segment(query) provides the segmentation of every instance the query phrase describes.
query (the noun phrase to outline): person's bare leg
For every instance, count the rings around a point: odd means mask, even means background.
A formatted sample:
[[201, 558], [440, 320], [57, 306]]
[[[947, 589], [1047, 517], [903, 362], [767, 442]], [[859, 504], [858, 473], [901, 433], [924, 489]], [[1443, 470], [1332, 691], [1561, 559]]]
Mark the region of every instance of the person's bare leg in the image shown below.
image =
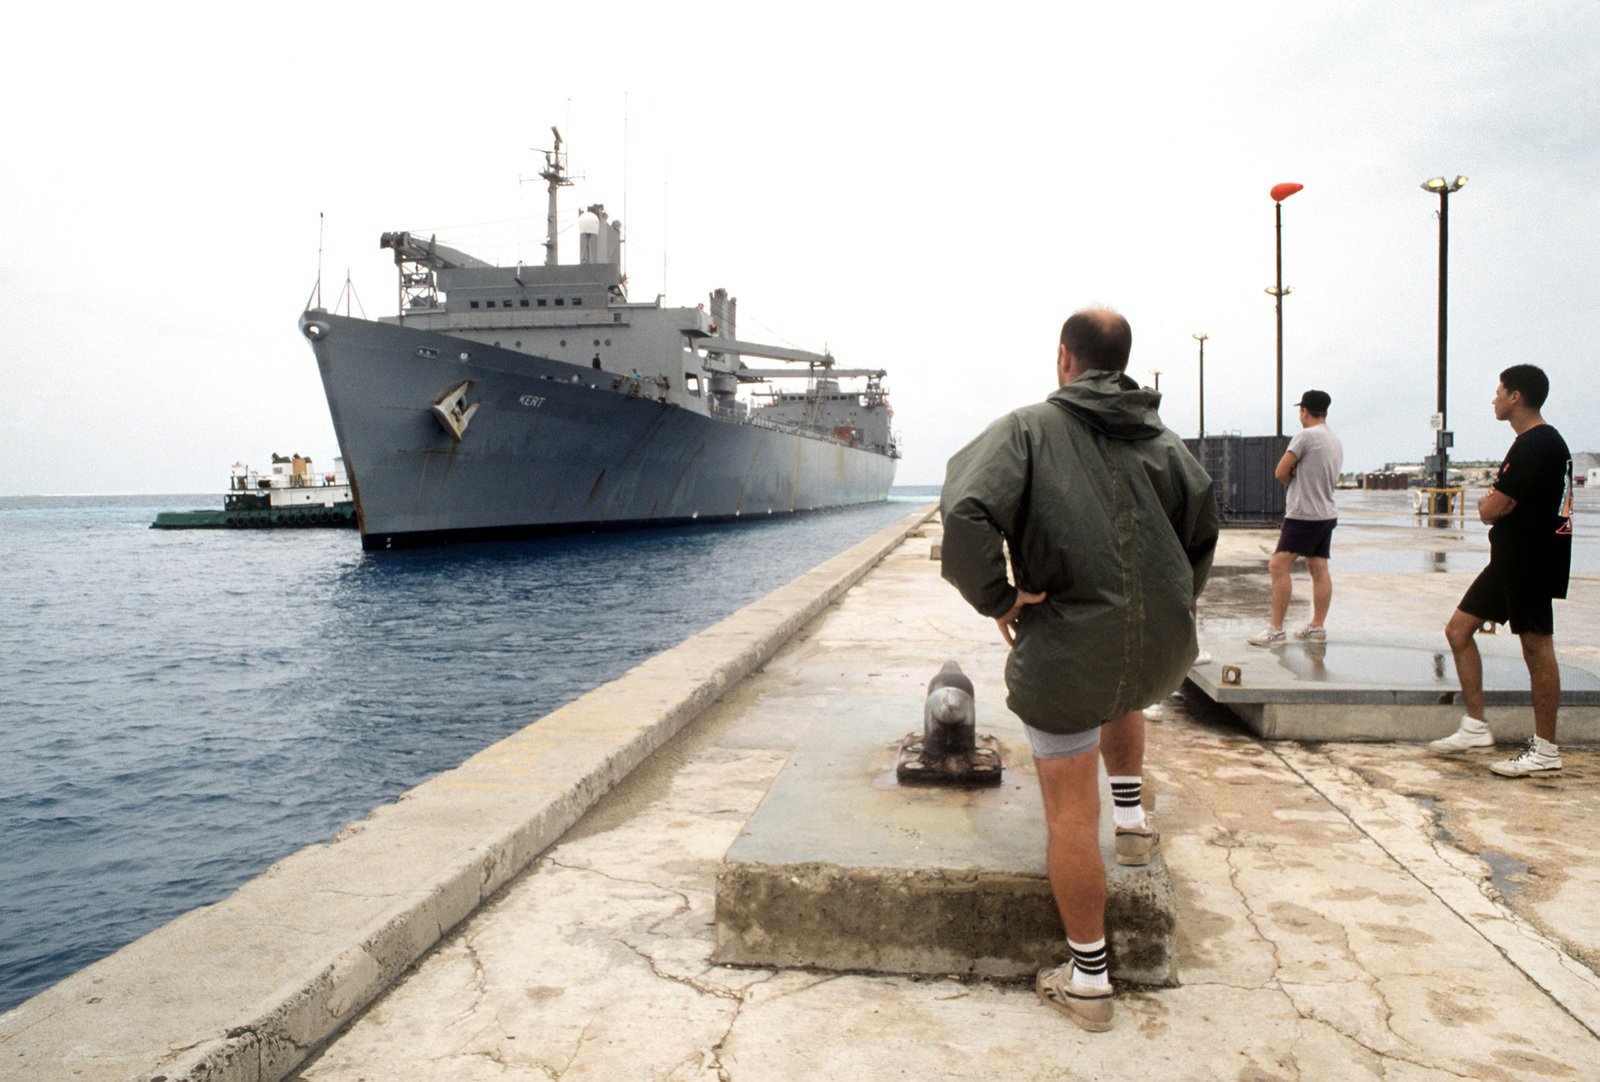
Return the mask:
[[1524, 660], [1529, 670], [1536, 736], [1555, 744], [1560, 693], [1560, 681], [1559, 668], [1553, 645], [1553, 636], [1526, 632], [1520, 635]]
[[1333, 590], [1328, 558], [1307, 557], [1306, 562], [1312, 585], [1312, 595], [1313, 613], [1310, 626], [1324, 627], [1331, 600]]
[[1271, 609], [1270, 626], [1275, 630], [1282, 630], [1285, 617], [1292, 593], [1292, 585], [1290, 571], [1296, 554], [1285, 552], [1275, 552], [1269, 560], [1269, 572], [1271, 579]]
[[1452, 651], [1466, 713], [1473, 718], [1484, 720], [1484, 707], [1482, 659], [1474, 637], [1482, 622], [1480, 618], [1457, 609], [1453, 613], [1444, 630]]
[[1145, 717], [1142, 711], [1132, 711], [1103, 725], [1100, 730], [1100, 751], [1105, 761], [1107, 774], [1111, 776], [1141, 777], [1145, 744]]
[[1070, 940], [1089, 944], [1103, 938], [1106, 897], [1105, 869], [1098, 838], [1100, 804], [1098, 778], [1099, 754], [1093, 750], [1066, 759], [1034, 759], [1044, 804], [1047, 829], [1047, 873], [1060, 918]]

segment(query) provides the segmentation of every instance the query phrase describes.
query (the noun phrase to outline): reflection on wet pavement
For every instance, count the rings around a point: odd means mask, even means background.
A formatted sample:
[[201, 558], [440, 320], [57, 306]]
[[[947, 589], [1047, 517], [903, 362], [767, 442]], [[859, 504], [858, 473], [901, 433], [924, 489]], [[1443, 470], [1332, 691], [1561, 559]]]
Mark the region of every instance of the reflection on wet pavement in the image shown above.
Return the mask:
[[1450, 572], [1473, 573], [1486, 566], [1488, 559], [1487, 548], [1461, 548], [1453, 551], [1437, 550], [1368, 550], [1356, 552], [1338, 552], [1337, 545], [1331, 562], [1335, 571], [1379, 573], [1407, 573], [1416, 572], [1439, 573]]
[[[1283, 671], [1275, 676], [1265, 664], [1252, 674], [1252, 683], [1258, 686], [1279, 681], [1361, 685], [1411, 690], [1436, 687], [1443, 691], [1455, 691], [1458, 686], [1452, 659], [1445, 650], [1390, 644], [1378, 645], [1344, 642], [1297, 643], [1263, 652], [1262, 661], [1276, 661]], [[1520, 656], [1497, 656], [1486, 651], [1483, 658], [1485, 688], [1525, 688], [1528, 674]], [[1587, 670], [1562, 665], [1563, 691], [1600, 690], [1600, 680]]]
[[[1487, 526], [1475, 520], [1475, 503], [1486, 489], [1468, 489], [1468, 513], [1464, 519], [1418, 516], [1412, 509], [1409, 492], [1342, 490], [1337, 493], [1340, 526], [1334, 535], [1332, 562], [1336, 570], [1384, 573], [1408, 573], [1425, 571], [1473, 573], [1488, 563]], [[1600, 573], [1600, 492], [1580, 488], [1575, 495], [1572, 573]], [[1341, 542], [1361, 541], [1360, 552], [1341, 551]]]

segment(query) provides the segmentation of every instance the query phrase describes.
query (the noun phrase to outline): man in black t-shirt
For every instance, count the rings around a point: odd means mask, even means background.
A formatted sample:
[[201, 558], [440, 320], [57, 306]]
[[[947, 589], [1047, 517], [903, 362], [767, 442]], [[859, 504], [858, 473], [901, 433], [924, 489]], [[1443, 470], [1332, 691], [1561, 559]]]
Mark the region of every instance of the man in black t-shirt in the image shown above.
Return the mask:
[[1553, 648], [1553, 599], [1565, 599], [1570, 565], [1572, 520], [1572, 469], [1570, 451], [1558, 432], [1539, 413], [1549, 391], [1548, 378], [1536, 365], [1517, 365], [1503, 371], [1493, 402], [1496, 418], [1510, 423], [1517, 436], [1501, 465], [1494, 485], [1478, 502], [1479, 519], [1490, 526], [1491, 562], [1467, 591], [1444, 629], [1452, 649], [1467, 711], [1456, 732], [1429, 745], [1439, 752], [1493, 746], [1494, 739], [1484, 718], [1481, 658], [1473, 636], [1485, 622], [1507, 623], [1519, 637], [1531, 684], [1535, 733], [1522, 755], [1490, 766], [1497, 775], [1515, 777], [1553, 773], [1563, 768], [1555, 738], [1560, 689], [1559, 670]]

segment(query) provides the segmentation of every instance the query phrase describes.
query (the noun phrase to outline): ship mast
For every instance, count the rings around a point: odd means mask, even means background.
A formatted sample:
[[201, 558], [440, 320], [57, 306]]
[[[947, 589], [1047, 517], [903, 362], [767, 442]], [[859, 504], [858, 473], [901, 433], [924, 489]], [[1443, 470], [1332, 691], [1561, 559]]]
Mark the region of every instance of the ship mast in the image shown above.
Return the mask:
[[538, 175], [547, 181], [548, 195], [546, 254], [545, 265], [554, 266], [559, 264], [557, 231], [558, 223], [558, 191], [560, 187], [569, 186], [573, 183], [566, 172], [566, 155], [562, 152], [563, 139], [557, 127], [551, 126], [555, 141], [554, 151], [545, 151], [545, 169]]

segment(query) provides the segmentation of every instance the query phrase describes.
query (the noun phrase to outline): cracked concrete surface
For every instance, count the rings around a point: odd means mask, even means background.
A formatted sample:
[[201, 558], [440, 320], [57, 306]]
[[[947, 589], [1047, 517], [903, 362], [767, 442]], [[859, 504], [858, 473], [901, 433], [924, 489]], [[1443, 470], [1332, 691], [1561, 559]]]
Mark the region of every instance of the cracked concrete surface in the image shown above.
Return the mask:
[[[1168, 699], [1150, 730], [1149, 778], [1179, 904], [1179, 988], [1119, 995], [1113, 1032], [1084, 1034], [1018, 984], [735, 968], [710, 964], [716, 867], [810, 718], [856, 681], [896, 680], [919, 702], [916, 684], [848, 648], [873, 635], [924, 642], [932, 669], [954, 655], [977, 683], [980, 712], [1000, 709], [1000, 647], [990, 624], [967, 613], [928, 560], [932, 531], [906, 544], [607, 796], [524, 874], [510, 882], [299, 1072], [306, 1082], [367, 1079], [560, 1079], [763, 1080], [813, 1077], [1291, 1079], [1557, 1079], [1589, 1077], [1600, 1053], [1600, 926], [1592, 855], [1597, 752], [1567, 748], [1561, 777], [1516, 783], [1490, 777], [1481, 757], [1433, 758], [1413, 746], [1262, 743], [1203, 700]], [[1222, 611], [1237, 616], [1266, 585], [1254, 537], [1229, 533]], [[1362, 597], [1349, 579], [1335, 603], [1352, 616]], [[1443, 617], [1412, 594], [1417, 612]]]

